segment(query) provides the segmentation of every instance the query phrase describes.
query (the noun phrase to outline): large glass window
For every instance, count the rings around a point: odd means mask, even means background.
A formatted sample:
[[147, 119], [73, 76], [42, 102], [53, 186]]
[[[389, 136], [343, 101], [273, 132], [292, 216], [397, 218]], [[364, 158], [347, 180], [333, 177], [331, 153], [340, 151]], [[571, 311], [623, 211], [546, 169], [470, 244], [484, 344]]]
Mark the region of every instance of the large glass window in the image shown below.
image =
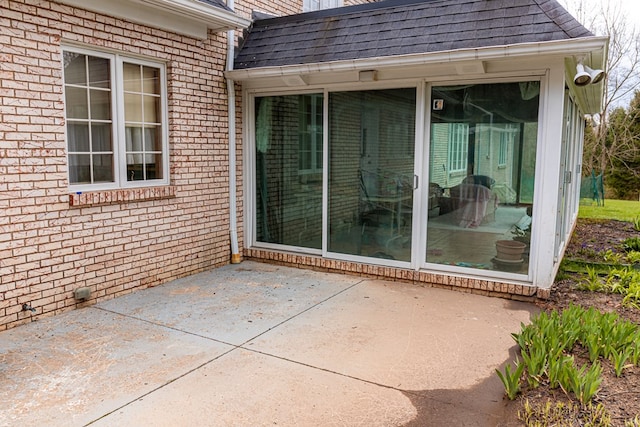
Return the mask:
[[67, 136], [69, 183], [74, 190], [123, 187], [127, 181], [135, 181], [137, 185], [166, 183], [167, 151], [164, 92], [163, 85], [164, 67], [159, 64], [152, 64], [111, 54], [66, 48], [63, 52], [63, 67]]
[[329, 227], [328, 250], [332, 252], [403, 261], [411, 261], [411, 251], [416, 95], [416, 88], [344, 92], [331, 93], [329, 99]]
[[539, 97], [539, 82], [523, 82], [433, 87], [432, 92], [429, 179], [429, 213], [426, 248], [426, 262], [526, 274], [528, 270], [528, 247], [530, 235], [537, 139]]
[[255, 99], [256, 183], [256, 237], [259, 242], [279, 244], [318, 249], [322, 249], [322, 188], [323, 94], [305, 94], [301, 95], [259, 97]]

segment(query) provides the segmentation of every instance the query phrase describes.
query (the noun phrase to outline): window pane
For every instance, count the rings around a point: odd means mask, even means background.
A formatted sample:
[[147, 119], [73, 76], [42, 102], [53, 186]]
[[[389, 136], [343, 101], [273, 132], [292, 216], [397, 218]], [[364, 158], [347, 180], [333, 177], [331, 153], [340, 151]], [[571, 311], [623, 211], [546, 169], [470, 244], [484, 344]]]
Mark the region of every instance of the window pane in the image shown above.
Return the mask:
[[[533, 82], [436, 87], [432, 88], [430, 155], [429, 210], [426, 262], [490, 270], [506, 271], [526, 274], [528, 270], [527, 244], [521, 245], [512, 230], [522, 226], [525, 234], [531, 223], [532, 200], [537, 140], [539, 94], [531, 93], [531, 88], [539, 87]], [[507, 245], [524, 246], [523, 253], [510, 256], [497, 248], [503, 246], [502, 241], [508, 241]], [[523, 87], [529, 88], [525, 94]]]
[[93, 152], [113, 152], [112, 144], [111, 129], [111, 124], [105, 124], [95, 123], [91, 125], [92, 144]]
[[63, 54], [64, 70], [64, 78], [65, 84], [70, 84], [86, 86], [87, 81], [86, 74], [86, 56], [78, 53], [65, 51]]
[[86, 184], [91, 183], [91, 176], [90, 155], [86, 154], [69, 154], [69, 179], [71, 184]]
[[68, 152], [90, 152], [89, 135], [89, 127], [88, 123], [79, 123], [68, 121], [67, 126]]
[[110, 88], [110, 63], [109, 59], [103, 58], [93, 57], [88, 57], [89, 81], [89, 86], [93, 87], [102, 88]]
[[160, 131], [160, 127], [144, 127], [144, 137], [145, 151], [162, 151], [162, 144]]
[[139, 65], [127, 63], [123, 63], [123, 74], [124, 90], [127, 91], [137, 92], [141, 92], [142, 88], [141, 84], [140, 67]]
[[142, 113], [142, 99], [141, 95], [135, 94], [125, 94], [125, 120], [128, 122], [143, 122]]
[[91, 118], [95, 120], [111, 120], [111, 107], [110, 98], [111, 94], [109, 91], [99, 90], [90, 90], [90, 98]]
[[66, 115], [68, 119], [88, 119], [87, 89], [67, 86], [65, 88], [65, 99]]
[[143, 92], [149, 94], [160, 94], [160, 71], [158, 68], [154, 68], [145, 66], [143, 69]]
[[126, 156], [127, 162], [127, 181], [145, 180], [144, 165], [143, 160], [144, 156], [143, 154], [129, 154]]
[[159, 122], [158, 117], [158, 113], [160, 106], [160, 98], [156, 96], [143, 96], [144, 116], [144, 123], [155, 123]]
[[101, 155], [94, 155], [93, 158], [94, 182], [114, 182], [113, 167], [113, 156], [111, 155], [99, 154]]
[[126, 141], [126, 152], [140, 152], [143, 150], [142, 129], [141, 127], [128, 127], [125, 129]]
[[[322, 94], [301, 95], [261, 97], [255, 99], [256, 132], [255, 137], [256, 142], [257, 212], [256, 217], [257, 241], [319, 249], [322, 247], [322, 169], [317, 169], [312, 173], [299, 167], [304, 163], [300, 159], [300, 144], [308, 130], [306, 126], [307, 109], [317, 97], [322, 106]], [[322, 109], [318, 113], [322, 118]], [[317, 141], [321, 144], [322, 138]]]
[[162, 154], [145, 154], [145, 169], [146, 179], [162, 179]]
[[329, 172], [329, 250], [333, 252], [404, 261], [411, 261], [411, 252], [416, 93], [415, 88], [357, 92], [330, 93], [329, 102], [329, 157], [331, 166]]

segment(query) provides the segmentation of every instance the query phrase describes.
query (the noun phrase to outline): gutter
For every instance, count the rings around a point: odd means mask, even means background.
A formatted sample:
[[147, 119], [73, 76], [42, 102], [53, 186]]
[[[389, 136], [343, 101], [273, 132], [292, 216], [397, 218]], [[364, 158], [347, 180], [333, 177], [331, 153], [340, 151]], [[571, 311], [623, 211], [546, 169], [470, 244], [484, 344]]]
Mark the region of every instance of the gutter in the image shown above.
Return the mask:
[[[608, 41], [608, 37], [590, 37], [557, 41], [521, 44], [437, 52], [335, 61], [304, 64], [285, 65], [279, 66], [241, 69], [235, 70], [228, 68], [225, 73], [225, 77], [240, 81], [261, 78], [278, 77], [310, 74], [322, 72], [334, 72], [355, 71], [388, 68], [401, 68], [415, 66], [466, 61], [491, 60], [513, 58], [537, 55], [584, 55], [600, 50], [604, 52]], [[593, 64], [594, 68], [599, 65]]]
[[[234, 81], [230, 76], [225, 79], [227, 84], [228, 114], [228, 146], [229, 151], [228, 155], [229, 187], [229, 215], [230, 231], [231, 263], [236, 264], [241, 263], [241, 258], [238, 246], [237, 222], [236, 165], [236, 102]], [[233, 70], [235, 34], [234, 29], [227, 30], [227, 56], [226, 69], [228, 73]], [[234, 4], [234, 0], [227, 0], [227, 5], [233, 12]]]
[[237, 16], [233, 10], [233, 0], [228, 0], [228, 11], [198, 0], [138, 0], [139, 2], [148, 4], [154, 7], [180, 14], [180, 15], [211, 24], [212, 20], [218, 22], [218, 27], [211, 27], [215, 30], [233, 28], [238, 26], [242, 27], [246, 27], [252, 24], [250, 20]]

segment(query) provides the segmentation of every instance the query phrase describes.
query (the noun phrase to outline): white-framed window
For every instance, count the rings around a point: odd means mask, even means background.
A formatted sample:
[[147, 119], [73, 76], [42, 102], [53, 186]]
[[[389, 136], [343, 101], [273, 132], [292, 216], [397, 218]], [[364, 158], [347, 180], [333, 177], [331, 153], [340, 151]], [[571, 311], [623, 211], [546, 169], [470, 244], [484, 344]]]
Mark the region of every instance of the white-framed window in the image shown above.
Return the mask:
[[75, 191], [84, 191], [168, 184], [168, 152], [166, 96], [166, 80], [164, 64], [120, 55], [66, 46], [63, 50], [63, 65], [69, 186]]
[[300, 96], [300, 108], [299, 117], [300, 125], [299, 148], [299, 174], [322, 174], [323, 146], [323, 95], [319, 94], [312, 94], [310, 95]]
[[318, 10], [333, 8], [342, 7], [343, 4], [343, 0], [303, 0], [303, 12], [317, 11]]
[[465, 123], [451, 123], [450, 128], [448, 146], [448, 155], [449, 173], [455, 173], [466, 172], [468, 164], [468, 147], [469, 125]]
[[498, 156], [498, 167], [506, 167], [507, 163], [508, 147], [510, 140], [510, 135], [506, 132], [501, 132], [500, 135], [499, 147]]

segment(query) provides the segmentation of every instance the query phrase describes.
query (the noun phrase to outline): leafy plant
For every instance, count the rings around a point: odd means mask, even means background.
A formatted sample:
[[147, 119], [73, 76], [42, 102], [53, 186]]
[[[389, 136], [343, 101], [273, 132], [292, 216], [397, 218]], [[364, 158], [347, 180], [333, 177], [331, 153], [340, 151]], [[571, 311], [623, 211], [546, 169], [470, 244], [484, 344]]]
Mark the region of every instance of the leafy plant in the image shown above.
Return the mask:
[[[611, 424], [611, 416], [605, 407], [601, 404], [594, 405], [590, 403], [583, 407], [570, 403], [557, 402], [553, 403], [549, 400], [543, 405], [531, 405], [527, 399], [523, 405], [523, 409], [518, 412], [518, 418], [523, 421], [525, 426], [532, 427], [572, 427], [578, 425], [594, 427], [609, 427]], [[629, 427], [637, 427], [634, 425], [629, 423]]]
[[[602, 366], [599, 359], [603, 357], [610, 360], [618, 376], [628, 367], [637, 363], [640, 358], [640, 328], [630, 321], [622, 320], [617, 313], [602, 313], [592, 308], [587, 309], [571, 304], [560, 314], [555, 311], [550, 313], [542, 312], [533, 318], [530, 325], [521, 324], [521, 332], [511, 334], [521, 349], [522, 361], [515, 366], [519, 372], [514, 371], [508, 366], [504, 374], [500, 371], [499, 375], [510, 398], [514, 398], [520, 390], [520, 381], [526, 378], [530, 387], [534, 388], [547, 379], [551, 389], [560, 387], [567, 394], [572, 393], [582, 405], [587, 405], [598, 391], [602, 380]], [[579, 368], [575, 366], [575, 359], [570, 354], [577, 343], [587, 350], [592, 363]]]
[[579, 369], [575, 367], [567, 371], [568, 377], [568, 387], [574, 394], [580, 403], [586, 405], [596, 394], [602, 381], [602, 368], [599, 362], [595, 361], [588, 370], [586, 365], [584, 365]]
[[508, 397], [510, 400], [514, 400], [517, 395], [520, 391], [520, 380], [524, 370], [524, 365], [520, 363], [516, 360], [515, 365], [515, 370], [511, 371], [511, 365], [509, 364], [505, 366], [505, 371], [503, 374], [500, 370], [496, 369], [496, 372], [503, 384]]
[[626, 420], [624, 426], [625, 427], [640, 427], [640, 416], [636, 415], [633, 419]]
[[611, 249], [608, 249], [604, 252], [603, 257], [604, 261], [608, 263], [616, 264], [620, 264], [623, 258], [622, 254], [615, 252]]
[[636, 215], [638, 216], [635, 216], [631, 222], [632, 222], [633, 226], [635, 231], [640, 231], [640, 215]]
[[633, 364], [628, 364], [627, 362], [632, 355], [633, 349], [628, 347], [623, 350], [618, 351], [615, 349], [611, 349], [611, 359], [613, 363], [615, 373], [617, 377], [621, 377], [623, 369], [633, 366]]
[[634, 251], [640, 251], [640, 237], [634, 236], [636, 237], [631, 237], [627, 238], [624, 240], [622, 245], [623, 249], [627, 252]]
[[630, 250], [626, 255], [627, 262], [631, 264], [636, 264], [640, 263], [640, 251]]
[[600, 277], [596, 269], [592, 267], [587, 267], [587, 273], [586, 278], [583, 278], [578, 284], [578, 288], [584, 290], [593, 291], [599, 291], [603, 289], [603, 285]]

